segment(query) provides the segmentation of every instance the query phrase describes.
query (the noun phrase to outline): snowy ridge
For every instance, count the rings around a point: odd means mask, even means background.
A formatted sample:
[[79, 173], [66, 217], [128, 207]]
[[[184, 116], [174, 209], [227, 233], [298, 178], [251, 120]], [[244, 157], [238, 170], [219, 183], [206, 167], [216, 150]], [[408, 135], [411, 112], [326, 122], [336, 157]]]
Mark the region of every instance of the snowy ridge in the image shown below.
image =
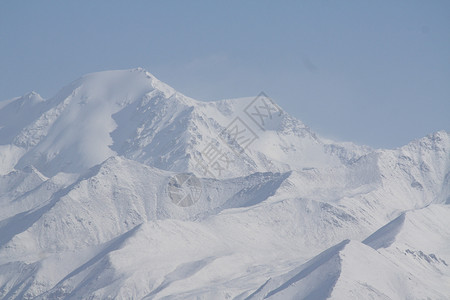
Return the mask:
[[[179, 93], [144, 70], [139, 69], [101, 72], [86, 75], [66, 86], [53, 98], [44, 100], [35, 92], [0, 103], [0, 299], [193, 299], [371, 299], [443, 299], [450, 294], [450, 209], [450, 133], [440, 131], [396, 149], [377, 149], [323, 139], [264, 96], [208, 102], [200, 102]], [[237, 138], [237, 130], [243, 130], [249, 135]], [[217, 170], [218, 162], [227, 167]]]
[[[247, 299], [357, 299], [373, 298], [378, 299], [419, 299], [428, 297], [432, 299], [445, 299], [448, 295], [449, 277], [449, 270], [447, 262], [450, 253], [448, 248], [450, 211], [447, 206], [433, 205], [425, 209], [405, 213], [366, 239], [363, 243], [346, 240], [328, 249], [304, 264], [283, 275], [270, 279]], [[413, 225], [414, 229], [404, 228]]]

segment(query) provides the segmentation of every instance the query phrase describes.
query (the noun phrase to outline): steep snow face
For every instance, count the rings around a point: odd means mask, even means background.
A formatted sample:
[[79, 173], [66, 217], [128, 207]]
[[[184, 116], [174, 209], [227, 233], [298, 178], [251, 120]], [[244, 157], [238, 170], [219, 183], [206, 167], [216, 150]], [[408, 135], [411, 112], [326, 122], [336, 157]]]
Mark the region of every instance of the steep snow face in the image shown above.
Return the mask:
[[407, 145], [396, 150], [385, 150], [381, 151], [380, 162], [380, 168], [385, 177], [383, 181], [386, 190], [390, 193], [395, 194], [400, 193], [404, 196], [409, 195], [401, 201], [409, 201], [416, 204], [415, 208], [419, 208], [431, 203], [444, 203], [450, 195], [448, 190], [450, 174], [450, 141], [449, 134], [444, 131], [440, 131], [418, 140], [412, 142]]
[[111, 116], [131, 103], [140, 99], [147, 93], [160, 88], [163, 95], [174, 92], [169, 88], [158, 81], [150, 74], [141, 69], [125, 71], [113, 71], [90, 74], [81, 78], [65, 88], [53, 99], [48, 100], [47, 110], [32, 123], [23, 129], [14, 141], [15, 145], [29, 150], [20, 160], [17, 167], [34, 165], [46, 175], [55, 175], [58, 171], [77, 172], [83, 171], [101, 162], [116, 153], [108, 147], [114, 143], [110, 134], [117, 126]]
[[[379, 251], [388, 252], [395, 252], [399, 251], [403, 254], [408, 253], [419, 260], [423, 258], [424, 262], [441, 264], [445, 265], [450, 258], [450, 249], [447, 244], [450, 238], [450, 217], [450, 209], [449, 205], [433, 204], [424, 208], [405, 212], [400, 216], [381, 228], [366, 239], [365, 238], [364, 243]], [[424, 255], [415, 255], [411, 252], [419, 252], [435, 254], [431, 257]], [[442, 259], [437, 258], [438, 255], [442, 255]], [[412, 251], [405, 251], [408, 249]]]
[[15, 137], [19, 134], [21, 130], [29, 125], [37, 118], [41, 115], [45, 108], [44, 100], [36, 92], [31, 92], [22, 97], [0, 102], [0, 174], [6, 174], [12, 170], [20, 158], [25, 152], [25, 150], [13, 144], [12, 143]]
[[444, 299], [449, 293], [449, 247], [450, 159], [450, 134], [440, 131], [395, 150], [377, 149], [322, 139], [263, 94], [253, 98], [230, 99], [214, 102], [200, 102], [180, 94], [142, 69], [90, 73], [63, 88], [55, 97], [45, 100], [35, 93], [0, 102], [0, 298], [11, 299], [118, 298], [169, 299], [260, 299], [264, 297], [278, 299], [375, 298]]
[[45, 107], [45, 103], [41, 96], [35, 92], [31, 92], [19, 98], [13, 99], [9, 101], [5, 101], [3, 105], [0, 106], [0, 145], [4, 145], [11, 144], [13, 140], [20, 132], [23, 128], [31, 124], [31, 122], [37, 118], [42, 114]]

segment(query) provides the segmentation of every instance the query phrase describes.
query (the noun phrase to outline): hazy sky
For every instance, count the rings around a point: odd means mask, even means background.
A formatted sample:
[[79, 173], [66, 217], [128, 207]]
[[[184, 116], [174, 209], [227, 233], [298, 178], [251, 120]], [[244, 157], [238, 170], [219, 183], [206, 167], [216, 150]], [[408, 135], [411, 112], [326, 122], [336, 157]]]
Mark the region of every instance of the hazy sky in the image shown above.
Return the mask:
[[35, 90], [45, 98], [51, 97], [62, 87], [85, 73], [113, 69], [126, 69], [141, 66], [186, 95], [204, 101], [256, 95], [262, 90], [274, 99], [279, 105], [323, 136], [341, 140], [348, 140], [377, 147], [396, 147], [435, 131], [443, 129], [450, 131], [450, 1], [197, 1], [20, 1], [0, 0], [0, 99], [4, 100]]

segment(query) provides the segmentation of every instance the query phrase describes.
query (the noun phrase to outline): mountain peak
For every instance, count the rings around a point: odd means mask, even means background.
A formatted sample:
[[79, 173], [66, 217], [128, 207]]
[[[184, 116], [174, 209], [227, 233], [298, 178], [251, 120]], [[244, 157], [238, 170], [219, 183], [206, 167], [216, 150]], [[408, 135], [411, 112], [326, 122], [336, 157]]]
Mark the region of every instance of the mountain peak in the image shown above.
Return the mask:
[[120, 90], [124, 90], [130, 96], [137, 91], [141, 93], [149, 92], [156, 89], [163, 93], [165, 97], [169, 97], [176, 93], [176, 92], [173, 88], [159, 80], [154, 75], [142, 68], [134, 68], [136, 69], [102, 71], [86, 74], [74, 82], [77, 82], [76, 86], [84, 85], [88, 87], [90, 92], [94, 94], [103, 90], [103, 92], [110, 91], [109, 94], [117, 94]]
[[45, 101], [37, 92], [33, 91], [31, 91], [23, 96], [22, 98], [25, 99], [29, 100], [34, 103], [37, 103]]

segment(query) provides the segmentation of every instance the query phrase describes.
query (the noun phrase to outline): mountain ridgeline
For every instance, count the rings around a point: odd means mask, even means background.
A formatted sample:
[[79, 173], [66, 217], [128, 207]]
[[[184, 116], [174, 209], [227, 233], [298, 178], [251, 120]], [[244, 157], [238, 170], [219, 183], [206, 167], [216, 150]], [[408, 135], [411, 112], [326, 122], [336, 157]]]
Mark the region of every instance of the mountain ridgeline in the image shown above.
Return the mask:
[[50, 99], [44, 99], [34, 92], [13, 99], [0, 101], [0, 299], [9, 299], [363, 299], [446, 299], [450, 293], [450, 135], [447, 131], [436, 132], [397, 149], [380, 149], [323, 139], [300, 121], [291, 116], [263, 93], [254, 97], [208, 102], [197, 101], [176, 91], [142, 68], [88, 74], [71, 83]]

